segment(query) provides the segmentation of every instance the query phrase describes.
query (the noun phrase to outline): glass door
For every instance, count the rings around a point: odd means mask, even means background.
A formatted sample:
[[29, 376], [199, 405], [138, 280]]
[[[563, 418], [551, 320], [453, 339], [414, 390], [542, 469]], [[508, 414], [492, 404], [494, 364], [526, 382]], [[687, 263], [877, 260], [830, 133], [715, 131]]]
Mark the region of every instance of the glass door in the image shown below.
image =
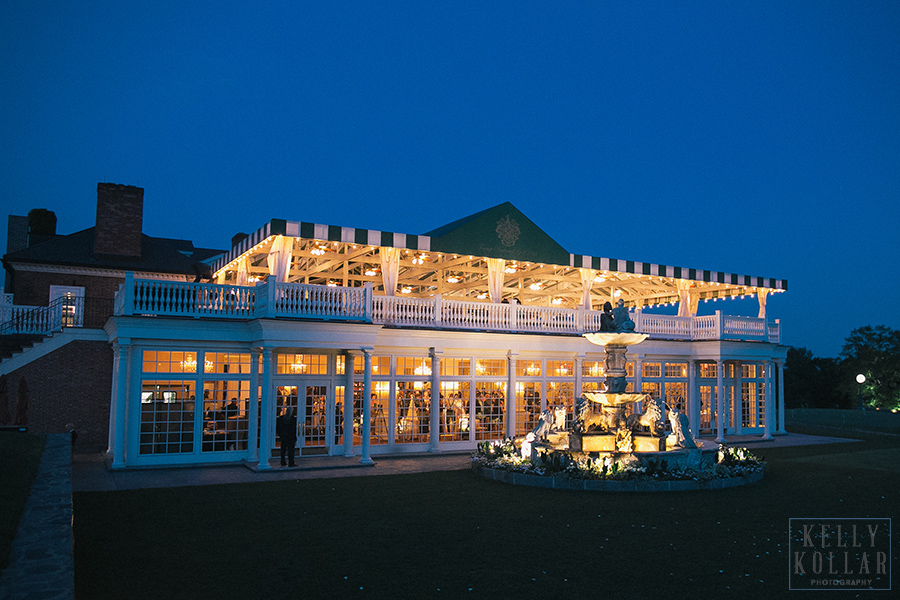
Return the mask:
[[82, 327], [84, 314], [84, 287], [50, 285], [49, 305], [53, 306], [54, 301], [58, 301], [60, 314], [61, 324], [64, 327]]
[[301, 450], [301, 455], [328, 454], [329, 447], [327, 410], [329, 391], [329, 386], [324, 383], [307, 382], [300, 386], [301, 396], [299, 400], [301, 405], [298, 411], [298, 445]]

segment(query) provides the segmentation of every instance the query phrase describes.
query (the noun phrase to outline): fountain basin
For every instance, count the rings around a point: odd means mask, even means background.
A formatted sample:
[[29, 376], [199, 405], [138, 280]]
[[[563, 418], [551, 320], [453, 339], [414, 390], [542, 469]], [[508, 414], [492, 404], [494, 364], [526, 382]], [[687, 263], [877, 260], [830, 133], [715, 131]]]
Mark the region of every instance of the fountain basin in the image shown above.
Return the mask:
[[[607, 452], [617, 452], [617, 435], [613, 433], [571, 433], [568, 440], [569, 451], [586, 453]], [[631, 438], [634, 453], [661, 452], [666, 451], [666, 442], [665, 438], [652, 436], [636, 435]]]
[[629, 332], [615, 333], [617, 332], [596, 332], [592, 333], [586, 333], [582, 335], [592, 343], [603, 347], [610, 346], [628, 346], [637, 344], [648, 338], [648, 334]]
[[593, 402], [610, 407], [617, 407], [626, 406], [643, 400], [647, 398], [648, 394], [618, 393], [584, 392], [581, 394]]

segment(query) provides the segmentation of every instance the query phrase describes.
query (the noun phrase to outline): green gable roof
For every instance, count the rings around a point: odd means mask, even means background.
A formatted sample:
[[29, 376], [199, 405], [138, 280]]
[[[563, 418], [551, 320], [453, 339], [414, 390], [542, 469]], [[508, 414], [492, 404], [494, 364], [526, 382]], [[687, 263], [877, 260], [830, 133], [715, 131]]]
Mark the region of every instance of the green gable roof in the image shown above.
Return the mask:
[[431, 252], [438, 252], [480, 256], [527, 262], [568, 265], [570, 256], [568, 252], [509, 202], [499, 205], [464, 218], [424, 234], [431, 238]]

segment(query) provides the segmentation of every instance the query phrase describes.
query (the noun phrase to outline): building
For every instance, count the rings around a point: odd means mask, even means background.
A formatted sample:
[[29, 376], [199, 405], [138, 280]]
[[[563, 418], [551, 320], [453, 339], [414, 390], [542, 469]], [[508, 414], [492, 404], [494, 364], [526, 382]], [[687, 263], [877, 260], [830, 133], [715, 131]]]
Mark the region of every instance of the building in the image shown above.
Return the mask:
[[[651, 337], [628, 351], [629, 388], [661, 398], [687, 412], [694, 434], [711, 433], [721, 440], [734, 433], [773, 434], [784, 431], [782, 369], [787, 348], [781, 345], [781, 324], [766, 315], [766, 297], [787, 290], [785, 280], [571, 254], [508, 202], [420, 235], [415, 235], [273, 219], [248, 236], [235, 236], [231, 249], [211, 261], [210, 280], [169, 279], [128, 271], [115, 295], [115, 307], [101, 334], [112, 351], [108, 443], [114, 468], [160, 465], [247, 461], [265, 469], [278, 444], [274, 431], [275, 416], [294, 408], [298, 414], [298, 455], [356, 455], [365, 463], [378, 454], [472, 449], [479, 442], [530, 432], [544, 408], [563, 406], [572, 420], [575, 400], [583, 391], [600, 389], [604, 380], [604, 352], [581, 335], [598, 329], [602, 304], [622, 300], [631, 310], [637, 329]], [[744, 317], [696, 314], [700, 302], [750, 296], [758, 298], [758, 314]], [[678, 304], [678, 315], [660, 314], [656, 306]]]
[[31, 396], [23, 419], [31, 430], [43, 432], [63, 432], [71, 422], [79, 432], [79, 450], [106, 448], [113, 362], [111, 349], [103, 327], [113, 312], [114, 297], [129, 271], [142, 278], [163, 281], [199, 281], [210, 276], [210, 259], [222, 254], [221, 250], [194, 248], [190, 241], [151, 237], [142, 233], [143, 188], [107, 183], [99, 183], [97, 189], [96, 226], [68, 235], [56, 235], [55, 230], [36, 234], [27, 217], [10, 215], [6, 255], [2, 258], [7, 281], [0, 303], [0, 338], [4, 351], [0, 371], [6, 377], [8, 398], [0, 398], [0, 403], [14, 404], [20, 382], [25, 379]]

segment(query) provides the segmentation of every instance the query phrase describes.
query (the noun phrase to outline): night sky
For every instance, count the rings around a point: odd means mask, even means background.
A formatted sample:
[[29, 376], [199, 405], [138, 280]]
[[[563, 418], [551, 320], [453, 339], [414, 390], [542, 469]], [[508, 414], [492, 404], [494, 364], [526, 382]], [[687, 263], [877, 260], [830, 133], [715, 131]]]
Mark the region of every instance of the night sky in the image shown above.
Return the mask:
[[[93, 226], [98, 181], [144, 187], [144, 230], [148, 235], [191, 239], [198, 246], [226, 249], [234, 232], [250, 232], [274, 218], [419, 234], [508, 200], [572, 253], [789, 279], [789, 291], [769, 300], [769, 316], [783, 321], [783, 344], [807, 347], [819, 356], [835, 356], [852, 328], [869, 324], [900, 328], [900, 207], [900, 4], [895, 0], [699, 2], [296, 2], [238, 3], [5, 1], [0, 6], [0, 170], [3, 204], [0, 239], [6, 240], [6, 214], [24, 214], [37, 207], [55, 210], [63, 234]], [[756, 302], [744, 300], [701, 304], [701, 315], [719, 309], [755, 317]]]

